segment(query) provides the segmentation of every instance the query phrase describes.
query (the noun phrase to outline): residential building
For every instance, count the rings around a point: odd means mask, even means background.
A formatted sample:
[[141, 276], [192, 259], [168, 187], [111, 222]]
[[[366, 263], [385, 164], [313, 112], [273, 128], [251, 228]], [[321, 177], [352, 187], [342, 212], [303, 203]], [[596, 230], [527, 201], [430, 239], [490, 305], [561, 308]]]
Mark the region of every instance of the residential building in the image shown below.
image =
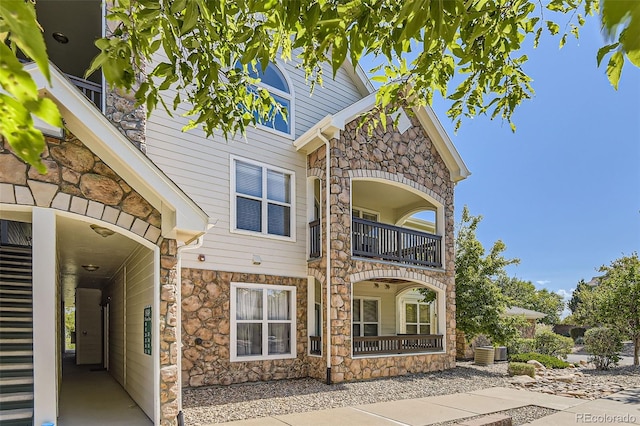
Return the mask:
[[[76, 306], [76, 364], [98, 364], [107, 369], [155, 424], [177, 424], [181, 411], [181, 388], [292, 378], [313, 377], [330, 383], [447, 369], [456, 364], [453, 221], [455, 184], [470, 174], [431, 108], [400, 109], [396, 124], [359, 129], [360, 116], [375, 106], [375, 91], [362, 70], [347, 63], [311, 95], [296, 62], [269, 64], [261, 81], [290, 112], [288, 119], [261, 124], [228, 141], [219, 133], [208, 138], [201, 130], [181, 131], [188, 119], [156, 109], [148, 118], [129, 95], [78, 79], [77, 50], [51, 44], [52, 82], [50, 87], [33, 64], [25, 65], [43, 93], [59, 105], [67, 128], [64, 134], [48, 137], [43, 158], [48, 170], [43, 176], [19, 160], [4, 143], [0, 158], [0, 218], [2, 222], [2, 312], [8, 319], [3, 324], [3, 392], [18, 403], [4, 404], [0, 415], [38, 424], [56, 421], [59, 388], [64, 379], [64, 308]], [[47, 38], [54, 27], [73, 41], [86, 35], [74, 32], [74, 21], [46, 1], [37, 4]], [[102, 29], [100, 2], [77, 4], [87, 20]]]

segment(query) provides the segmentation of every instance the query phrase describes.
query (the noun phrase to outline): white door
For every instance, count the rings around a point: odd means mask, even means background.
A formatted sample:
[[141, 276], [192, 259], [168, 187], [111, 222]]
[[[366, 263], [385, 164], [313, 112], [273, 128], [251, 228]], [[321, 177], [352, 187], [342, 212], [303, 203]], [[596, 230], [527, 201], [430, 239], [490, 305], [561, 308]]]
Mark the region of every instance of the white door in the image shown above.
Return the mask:
[[102, 319], [101, 304], [102, 292], [98, 289], [92, 289], [78, 288], [76, 291], [76, 362], [78, 365], [83, 364], [102, 364]]

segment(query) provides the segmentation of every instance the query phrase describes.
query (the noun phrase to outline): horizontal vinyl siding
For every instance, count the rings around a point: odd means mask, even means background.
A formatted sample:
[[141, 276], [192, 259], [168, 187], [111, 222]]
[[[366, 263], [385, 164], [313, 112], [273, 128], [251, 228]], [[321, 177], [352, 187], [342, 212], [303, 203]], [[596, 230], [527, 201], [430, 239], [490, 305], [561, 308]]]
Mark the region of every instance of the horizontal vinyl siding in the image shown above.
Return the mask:
[[[147, 415], [150, 418], [154, 419], [154, 384], [153, 357], [159, 354], [145, 355], [143, 348], [143, 318], [145, 306], [153, 305], [153, 280], [154, 274], [153, 251], [140, 246], [125, 263], [126, 267], [126, 382], [125, 389]], [[157, 342], [153, 342], [154, 347], [157, 351]], [[158, 323], [151, 326], [158, 327]]]
[[[307, 246], [308, 227], [306, 213], [306, 156], [295, 151], [292, 139], [259, 129], [247, 128], [246, 139], [239, 135], [227, 141], [219, 132], [208, 138], [201, 129], [194, 129], [184, 134], [181, 130], [188, 120], [180, 115], [188, 110], [183, 104], [172, 118], [158, 108], [147, 121], [147, 155], [194, 200], [216, 223], [205, 237], [202, 247], [192, 252], [185, 252], [182, 263], [184, 267], [301, 277], [306, 276]], [[235, 201], [230, 198], [230, 158], [231, 154], [292, 171], [295, 175], [295, 241], [283, 241], [260, 236], [231, 233], [230, 203]], [[362, 97], [345, 69], [340, 69], [334, 81], [331, 77], [331, 70], [326, 68], [324, 87], [317, 86], [311, 96], [304, 80], [304, 72], [295, 68], [296, 60], [283, 66], [293, 87], [295, 116], [295, 137], [299, 136], [327, 115], [340, 111]], [[255, 254], [262, 259], [261, 265], [254, 265], [252, 259]], [[206, 262], [196, 261], [199, 253], [205, 255]], [[168, 97], [172, 98], [175, 93], [167, 92]]]
[[105, 290], [104, 297], [111, 297], [109, 317], [109, 372], [121, 386], [125, 387], [124, 364], [125, 345], [124, 338], [125, 302], [124, 297], [124, 268], [121, 268], [116, 274]]
[[384, 283], [379, 283], [379, 287], [377, 289], [372, 282], [363, 282], [354, 284], [353, 297], [354, 299], [360, 297], [373, 297], [380, 298], [380, 314], [381, 316], [380, 335], [396, 335], [396, 315], [395, 298], [396, 290], [394, 286], [390, 286], [390, 289], [386, 289]]

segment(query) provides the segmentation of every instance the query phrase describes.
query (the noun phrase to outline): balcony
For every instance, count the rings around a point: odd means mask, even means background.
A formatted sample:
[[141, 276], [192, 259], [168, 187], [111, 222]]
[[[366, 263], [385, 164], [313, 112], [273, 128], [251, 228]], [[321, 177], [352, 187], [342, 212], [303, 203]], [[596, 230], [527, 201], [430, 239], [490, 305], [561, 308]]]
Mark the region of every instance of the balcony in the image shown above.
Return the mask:
[[72, 75], [66, 74], [67, 77], [98, 109], [102, 110], [102, 86], [99, 84], [77, 77]]
[[319, 336], [309, 336], [310, 343], [309, 352], [310, 354], [315, 355], [321, 355], [322, 351], [321, 349], [322, 341], [321, 337]]
[[320, 244], [321, 236], [320, 219], [317, 219], [309, 223], [309, 239], [310, 245], [309, 254], [309, 258], [312, 259], [321, 257], [321, 242]]
[[435, 352], [439, 352], [443, 350], [443, 335], [398, 335], [396, 336], [361, 336], [353, 337], [353, 356], [372, 355], [413, 354]]
[[441, 249], [441, 236], [431, 234], [414, 230], [354, 217], [352, 221], [352, 252], [354, 256], [376, 259], [412, 265], [442, 268]]

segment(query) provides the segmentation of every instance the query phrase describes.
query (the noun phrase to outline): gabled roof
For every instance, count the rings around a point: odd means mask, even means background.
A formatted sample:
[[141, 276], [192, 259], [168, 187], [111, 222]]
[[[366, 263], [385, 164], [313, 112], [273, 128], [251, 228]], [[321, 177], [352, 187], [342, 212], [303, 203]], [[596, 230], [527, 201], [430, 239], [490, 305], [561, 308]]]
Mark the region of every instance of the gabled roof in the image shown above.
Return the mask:
[[508, 307], [505, 313], [508, 316], [517, 316], [521, 315], [528, 319], [539, 319], [543, 318], [547, 316], [547, 314], [536, 311], [514, 306]]
[[123, 135], [110, 122], [65, 76], [56, 66], [50, 63], [51, 87], [33, 62], [25, 66], [25, 70], [30, 73], [37, 85], [41, 94], [53, 100], [59, 108], [67, 128], [82, 141], [85, 145], [154, 207], [162, 214], [162, 236], [189, 243], [202, 235], [211, 227], [208, 215], [161, 170]]
[[[338, 138], [340, 131], [344, 129], [347, 124], [371, 109], [375, 106], [376, 92], [374, 92], [337, 113], [328, 115], [293, 142], [296, 149], [307, 153], [312, 152], [322, 145], [322, 140], [318, 137], [319, 133], [328, 138]], [[430, 106], [412, 108], [414, 113], [445, 163], [450, 172], [452, 180], [456, 182], [464, 179], [471, 174], [444, 128]]]

